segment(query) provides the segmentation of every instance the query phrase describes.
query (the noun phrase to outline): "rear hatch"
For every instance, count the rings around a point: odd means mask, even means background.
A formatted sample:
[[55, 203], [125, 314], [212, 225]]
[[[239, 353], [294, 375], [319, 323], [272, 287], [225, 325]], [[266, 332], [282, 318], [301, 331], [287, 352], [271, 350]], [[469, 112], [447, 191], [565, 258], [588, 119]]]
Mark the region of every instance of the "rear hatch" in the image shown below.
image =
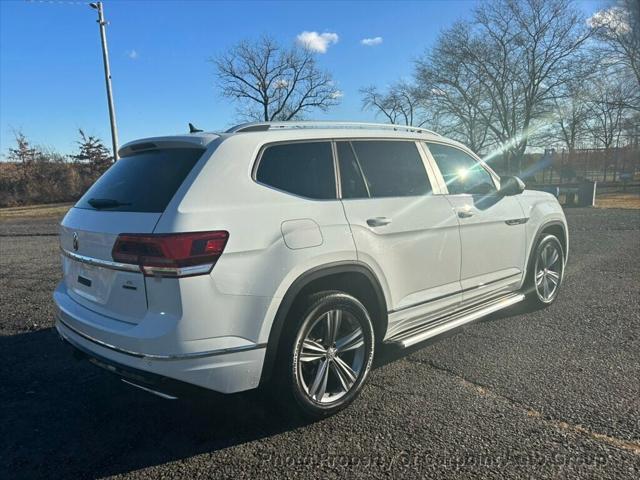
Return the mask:
[[132, 153], [119, 159], [85, 194], [63, 219], [60, 230], [64, 281], [69, 295], [78, 303], [100, 314], [132, 324], [138, 323], [147, 312], [147, 300], [144, 276], [136, 265], [115, 262], [112, 256], [112, 250], [119, 234], [145, 234], [152, 233], [163, 212], [205, 150], [199, 146], [172, 148], [160, 148]]

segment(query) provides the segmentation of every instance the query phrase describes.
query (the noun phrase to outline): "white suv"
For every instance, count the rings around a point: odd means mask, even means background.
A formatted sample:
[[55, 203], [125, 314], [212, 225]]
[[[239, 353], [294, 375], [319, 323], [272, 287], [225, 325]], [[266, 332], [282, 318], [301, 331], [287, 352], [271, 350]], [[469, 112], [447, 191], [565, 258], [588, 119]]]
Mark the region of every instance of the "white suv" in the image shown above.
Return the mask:
[[567, 224], [561, 207], [551, 194], [525, 190], [519, 178], [498, 176], [467, 147], [425, 129], [389, 125], [311, 122], [242, 124], [224, 133], [199, 133], [134, 141], [120, 148], [121, 158], [95, 183], [62, 220], [60, 234], [64, 279], [53, 294], [59, 313], [56, 325], [59, 335], [98, 364], [120, 375], [126, 382], [170, 399], [187, 383], [227, 394], [271, 384], [305, 414], [322, 417], [347, 406], [359, 392], [368, 376], [376, 349], [382, 344], [407, 347], [526, 299], [541, 307], [555, 301], [563, 276], [568, 250]]

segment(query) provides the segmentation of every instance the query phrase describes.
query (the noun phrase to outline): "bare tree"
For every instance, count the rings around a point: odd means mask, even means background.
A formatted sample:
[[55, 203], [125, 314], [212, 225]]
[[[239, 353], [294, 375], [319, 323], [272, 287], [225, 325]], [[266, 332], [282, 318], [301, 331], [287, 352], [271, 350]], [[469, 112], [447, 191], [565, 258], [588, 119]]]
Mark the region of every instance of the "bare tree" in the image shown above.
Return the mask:
[[330, 74], [320, 69], [311, 50], [300, 47], [283, 48], [270, 38], [263, 37], [255, 42], [244, 41], [237, 44], [224, 54], [211, 60], [215, 66], [220, 87], [224, 96], [238, 102], [241, 115], [247, 119], [268, 121], [287, 120], [295, 119], [314, 109], [325, 111], [339, 103], [342, 94], [336, 87]]
[[38, 157], [38, 149], [33, 147], [25, 135], [20, 131], [15, 131], [14, 134], [16, 144], [16, 148], [8, 148], [7, 161], [16, 163], [20, 168], [23, 179], [27, 179], [30, 173], [31, 167]]
[[476, 75], [460, 63], [461, 59], [458, 53], [458, 44], [468, 41], [469, 29], [463, 22], [458, 22], [445, 34], [441, 35], [432, 51], [416, 62], [416, 80], [419, 97], [427, 110], [433, 126], [443, 133], [461, 141], [477, 152], [482, 152], [492, 141], [491, 133], [487, 119], [493, 118], [492, 105], [486, 98], [483, 87]]
[[592, 79], [590, 79], [578, 74], [575, 79], [568, 82], [560, 88], [553, 100], [554, 119], [550, 135], [555, 137], [568, 151], [571, 156], [579, 144], [585, 140], [589, 121], [593, 113], [589, 103], [592, 92]]
[[[418, 70], [437, 73], [430, 87], [436, 91], [448, 93], [443, 98], [456, 101], [449, 104], [457, 107], [451, 112], [462, 122], [471, 118], [464, 108], [488, 129], [488, 133], [499, 145], [497, 152], [506, 156], [507, 170], [517, 170], [532, 135], [538, 130], [547, 126], [553, 110], [553, 102], [559, 87], [572, 78], [571, 60], [591, 34], [577, 8], [568, 0], [493, 0], [481, 4], [475, 11], [473, 21], [460, 22], [442, 33], [432, 54], [425, 56]], [[466, 126], [467, 134], [475, 130]]]
[[372, 110], [386, 118], [391, 124], [402, 124], [412, 126], [423, 126], [425, 123], [424, 113], [422, 110], [418, 94], [415, 87], [404, 81], [399, 81], [389, 87], [387, 91], [383, 92], [379, 91], [375, 86], [371, 86], [361, 89], [363, 109], [368, 110]]
[[604, 148], [609, 149], [620, 146], [620, 141], [626, 121], [629, 117], [630, 112], [627, 104], [627, 100], [632, 90], [630, 85], [620, 80], [606, 78], [594, 81], [594, 88], [592, 96], [588, 104], [590, 118], [588, 129], [597, 144]]
[[620, 66], [631, 73], [640, 88], [640, 3], [636, 0], [622, 0], [620, 4], [597, 12], [589, 18], [588, 23], [593, 28], [596, 38], [602, 42], [602, 51], [610, 63]]

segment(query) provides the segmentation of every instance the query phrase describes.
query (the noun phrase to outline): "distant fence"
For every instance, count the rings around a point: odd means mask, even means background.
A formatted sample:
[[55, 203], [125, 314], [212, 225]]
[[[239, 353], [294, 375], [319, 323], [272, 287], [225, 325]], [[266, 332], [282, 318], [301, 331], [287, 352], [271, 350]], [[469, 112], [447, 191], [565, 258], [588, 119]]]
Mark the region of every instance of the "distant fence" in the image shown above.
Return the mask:
[[570, 151], [564, 150], [546, 149], [543, 154], [530, 154], [525, 157], [523, 176], [530, 182], [542, 184], [554, 184], [571, 183], [583, 180], [597, 181], [603, 186], [615, 186], [640, 182], [640, 147], [629, 147], [605, 149], [583, 149]]

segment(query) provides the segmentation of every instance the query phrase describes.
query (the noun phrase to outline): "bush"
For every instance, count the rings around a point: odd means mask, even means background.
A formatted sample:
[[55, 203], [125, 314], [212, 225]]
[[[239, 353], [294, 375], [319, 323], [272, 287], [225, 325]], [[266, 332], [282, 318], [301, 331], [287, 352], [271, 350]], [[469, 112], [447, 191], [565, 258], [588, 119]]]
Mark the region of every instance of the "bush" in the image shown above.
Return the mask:
[[77, 154], [69, 156], [31, 146], [25, 136], [21, 133], [16, 134], [16, 148], [10, 148], [5, 162], [0, 162], [0, 207], [20, 206], [43, 203], [70, 202], [78, 199], [112, 163], [112, 158], [99, 140], [80, 131], [81, 139], [78, 143], [79, 149]]

